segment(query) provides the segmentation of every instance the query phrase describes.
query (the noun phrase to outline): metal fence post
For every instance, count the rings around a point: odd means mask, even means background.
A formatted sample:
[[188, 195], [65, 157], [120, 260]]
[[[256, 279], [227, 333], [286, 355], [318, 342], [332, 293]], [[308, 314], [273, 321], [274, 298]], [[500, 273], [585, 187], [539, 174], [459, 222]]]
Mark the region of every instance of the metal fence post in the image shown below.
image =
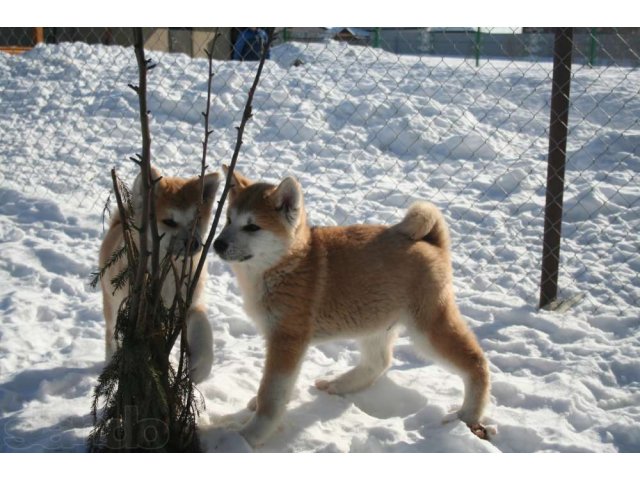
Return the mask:
[[590, 43], [589, 44], [589, 55], [588, 64], [591, 68], [595, 65], [596, 51], [596, 30], [595, 28], [591, 28], [589, 32]]
[[44, 43], [44, 27], [34, 27], [33, 35], [35, 44]]
[[476, 30], [474, 42], [474, 46], [475, 66], [477, 67], [479, 66], [481, 47], [481, 28], [476, 26]]
[[548, 307], [557, 297], [563, 201], [564, 181], [570, 93], [572, 42], [572, 28], [558, 28], [555, 35], [554, 48], [554, 59], [551, 102], [546, 199], [541, 279], [540, 288], [540, 308]]
[[379, 48], [380, 46], [380, 28], [378, 27], [376, 27], [373, 32], [373, 45], [371, 45], [375, 48]]

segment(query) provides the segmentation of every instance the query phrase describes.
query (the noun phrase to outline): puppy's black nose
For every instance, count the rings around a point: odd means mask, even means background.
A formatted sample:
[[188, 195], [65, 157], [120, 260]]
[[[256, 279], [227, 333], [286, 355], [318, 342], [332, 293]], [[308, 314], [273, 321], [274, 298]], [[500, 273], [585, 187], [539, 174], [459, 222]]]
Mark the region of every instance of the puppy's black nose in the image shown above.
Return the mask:
[[227, 250], [228, 246], [227, 242], [219, 238], [214, 241], [213, 247], [214, 245], [214, 250], [219, 254], [223, 253]]

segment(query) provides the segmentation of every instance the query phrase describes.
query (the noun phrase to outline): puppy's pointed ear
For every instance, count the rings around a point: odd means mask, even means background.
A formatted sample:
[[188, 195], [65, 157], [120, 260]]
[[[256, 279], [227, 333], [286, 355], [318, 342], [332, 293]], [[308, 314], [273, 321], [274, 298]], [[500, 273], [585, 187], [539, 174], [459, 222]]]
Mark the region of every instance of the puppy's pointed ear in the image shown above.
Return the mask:
[[293, 226], [297, 224], [303, 205], [303, 196], [301, 187], [298, 181], [292, 177], [286, 177], [275, 190], [273, 190], [270, 194], [276, 210], [280, 211], [287, 221]]
[[[133, 188], [131, 193], [133, 198], [134, 208], [141, 207], [143, 202], [142, 195], [143, 187], [142, 180], [142, 171], [137, 176], [134, 182]], [[155, 180], [163, 176], [162, 175], [159, 169], [151, 165], [151, 179]]]
[[203, 199], [205, 203], [212, 203], [217, 192], [220, 182], [221, 176], [219, 172], [209, 173], [210, 174], [205, 175], [204, 180], [204, 184]]
[[[231, 201], [237, 196], [239, 192], [251, 185], [253, 182], [238, 172], [234, 168], [233, 174], [231, 180], [229, 193]], [[225, 177], [228, 177], [229, 169], [227, 165], [223, 165], [223, 169]]]

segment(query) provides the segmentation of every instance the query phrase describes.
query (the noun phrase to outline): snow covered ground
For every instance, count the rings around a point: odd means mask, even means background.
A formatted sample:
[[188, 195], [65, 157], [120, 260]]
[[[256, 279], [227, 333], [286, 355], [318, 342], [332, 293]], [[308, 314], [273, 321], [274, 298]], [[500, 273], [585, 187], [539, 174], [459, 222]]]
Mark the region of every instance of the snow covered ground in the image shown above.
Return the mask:
[[[487, 353], [492, 374], [492, 397], [487, 422], [498, 430], [490, 443], [477, 439], [459, 422], [442, 423], [462, 400], [462, 382], [441, 368], [418, 357], [405, 336], [399, 337], [391, 370], [369, 390], [343, 397], [329, 396], [313, 388], [314, 379], [345, 371], [358, 360], [355, 344], [346, 341], [317, 346], [309, 351], [281, 430], [259, 451], [290, 452], [640, 452], [640, 230], [640, 114], [640, 71], [623, 68], [577, 68], [573, 84], [560, 295], [571, 302], [560, 313], [536, 310], [542, 233], [551, 63], [487, 61], [478, 68], [463, 60], [393, 55], [379, 50], [333, 43], [320, 45], [289, 44], [277, 47], [263, 74], [237, 169], [252, 178], [273, 181], [293, 173], [302, 183], [312, 224], [387, 223], [396, 221], [410, 202], [425, 198], [442, 207], [452, 229], [455, 282], [460, 306]], [[125, 159], [139, 150], [137, 99], [125, 85], [138, 77], [132, 48], [63, 44], [40, 46], [22, 56], [0, 56], [0, 452], [83, 451], [91, 423], [88, 408], [104, 354], [100, 293], [88, 287], [104, 227], [104, 207], [110, 188], [109, 169], [115, 165], [123, 178], [134, 178], [134, 166]], [[199, 386], [207, 407], [199, 421], [207, 451], [250, 451], [242, 439], [219, 425], [246, 417], [245, 405], [257, 390], [263, 358], [262, 340], [242, 309], [238, 288], [229, 269], [212, 255], [207, 291], [215, 340], [215, 364], [211, 377]], [[151, 75], [149, 88], [154, 163], [172, 176], [198, 173], [207, 63], [186, 56], [153, 53], [159, 64]], [[216, 61], [209, 161], [214, 168], [230, 160], [237, 124], [256, 65]], [[304, 65], [291, 66], [298, 57]]]

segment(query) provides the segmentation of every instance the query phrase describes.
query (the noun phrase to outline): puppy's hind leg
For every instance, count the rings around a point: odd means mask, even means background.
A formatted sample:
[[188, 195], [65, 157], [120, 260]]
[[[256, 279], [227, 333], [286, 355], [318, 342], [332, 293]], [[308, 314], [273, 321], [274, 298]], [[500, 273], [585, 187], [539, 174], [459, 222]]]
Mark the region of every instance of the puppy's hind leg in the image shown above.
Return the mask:
[[392, 328], [366, 336], [359, 341], [361, 350], [361, 355], [359, 363], [355, 368], [332, 380], [317, 380], [315, 384], [317, 388], [331, 394], [344, 394], [356, 392], [368, 387], [374, 383], [387, 369], [391, 365], [393, 344], [397, 335], [396, 329]]
[[428, 356], [450, 368], [462, 377], [464, 384], [464, 403], [458, 413], [458, 417], [469, 426], [473, 433], [482, 438], [486, 438], [486, 432], [480, 423], [485, 408], [489, 398], [489, 371], [487, 362], [475, 336], [460, 316], [457, 308], [452, 300], [439, 308], [439, 312], [428, 315], [416, 315], [415, 324], [411, 325], [409, 331], [413, 338], [416, 347]]

